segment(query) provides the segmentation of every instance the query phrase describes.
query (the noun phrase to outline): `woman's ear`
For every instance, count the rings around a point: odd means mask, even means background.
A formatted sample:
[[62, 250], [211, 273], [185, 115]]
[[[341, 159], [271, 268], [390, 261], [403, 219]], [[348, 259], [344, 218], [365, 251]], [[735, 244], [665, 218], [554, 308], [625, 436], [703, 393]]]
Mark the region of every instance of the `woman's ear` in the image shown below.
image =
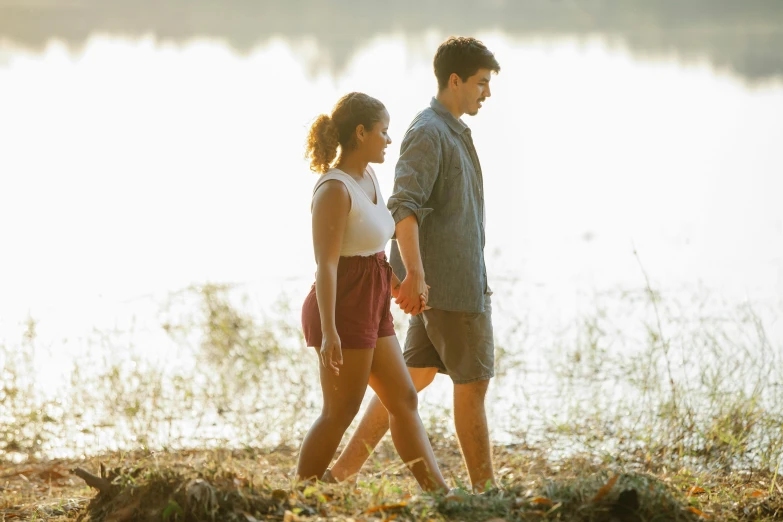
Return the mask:
[[355, 136], [357, 140], [357, 143], [362, 143], [365, 138], [366, 132], [365, 128], [363, 124], [360, 124], [356, 127]]

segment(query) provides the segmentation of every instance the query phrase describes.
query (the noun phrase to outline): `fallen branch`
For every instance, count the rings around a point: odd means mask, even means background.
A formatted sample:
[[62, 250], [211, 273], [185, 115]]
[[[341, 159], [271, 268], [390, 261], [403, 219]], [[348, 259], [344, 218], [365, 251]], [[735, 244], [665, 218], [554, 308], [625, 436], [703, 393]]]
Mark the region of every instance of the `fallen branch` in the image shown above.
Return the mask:
[[94, 488], [105, 494], [108, 494], [114, 489], [111, 483], [103, 478], [94, 475], [81, 468], [76, 468], [70, 471], [71, 473], [77, 476], [86, 482], [89, 486]]

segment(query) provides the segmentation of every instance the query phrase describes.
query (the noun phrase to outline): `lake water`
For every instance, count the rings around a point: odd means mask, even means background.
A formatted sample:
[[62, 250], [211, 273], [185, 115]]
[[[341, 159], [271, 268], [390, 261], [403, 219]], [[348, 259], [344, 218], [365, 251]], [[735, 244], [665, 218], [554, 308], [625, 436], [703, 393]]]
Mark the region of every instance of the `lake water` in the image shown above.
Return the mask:
[[[135, 329], [146, 342], [137, 343], [139, 352], [159, 357], [166, 337], [159, 334], [159, 304], [171, 292], [206, 282], [237, 283], [264, 311], [283, 293], [296, 308], [314, 277], [309, 206], [314, 178], [302, 154], [308, 124], [347, 91], [364, 91], [384, 101], [391, 115], [391, 144], [385, 164], [376, 166], [384, 197], [390, 196], [399, 143], [409, 122], [437, 90], [430, 63], [437, 45], [453, 32], [478, 36], [497, 56], [503, 71], [492, 80], [492, 95], [476, 117], [467, 117], [484, 170], [487, 213], [487, 253], [490, 283], [502, 299], [495, 299], [498, 329], [505, 332], [523, 316], [542, 325], [567, 323], [604, 291], [645, 286], [640, 260], [655, 287], [672, 296], [704, 292], [730, 302], [750, 301], [779, 308], [783, 295], [783, 14], [778, 2], [749, 2], [744, 10], [726, 4], [700, 17], [656, 1], [632, 11], [588, 2], [583, 9], [541, 1], [511, 6], [501, 0], [476, 13], [444, 14], [431, 5], [401, 4], [375, 15], [362, 6], [341, 18], [330, 3], [268, 3], [266, 9], [229, 1], [221, 13], [203, 2], [172, 2], [170, 8], [134, 7], [86, 1], [56, 6], [0, 1], [0, 343], [16, 346], [26, 317], [36, 318], [41, 387], [56, 382], [66, 363], [96, 348], [87, 341], [94, 330]], [[783, 341], [783, 323], [773, 314], [767, 317], [771, 338]]]

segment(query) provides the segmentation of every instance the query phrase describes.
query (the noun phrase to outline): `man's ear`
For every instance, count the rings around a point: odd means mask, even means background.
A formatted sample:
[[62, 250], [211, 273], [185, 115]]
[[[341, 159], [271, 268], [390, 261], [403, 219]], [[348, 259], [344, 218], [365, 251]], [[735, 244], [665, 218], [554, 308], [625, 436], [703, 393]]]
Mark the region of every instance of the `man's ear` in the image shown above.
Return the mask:
[[462, 82], [462, 81], [458, 74], [456, 73], [451, 73], [451, 74], [448, 81], [448, 84], [451, 88], [451, 86], [455, 87], [459, 87]]

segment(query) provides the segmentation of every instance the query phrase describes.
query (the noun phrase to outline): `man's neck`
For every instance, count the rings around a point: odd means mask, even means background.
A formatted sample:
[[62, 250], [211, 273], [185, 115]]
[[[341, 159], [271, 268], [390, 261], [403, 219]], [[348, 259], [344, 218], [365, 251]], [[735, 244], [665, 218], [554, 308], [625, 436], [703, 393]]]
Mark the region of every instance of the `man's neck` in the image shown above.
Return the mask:
[[436, 100], [442, 104], [456, 119], [460, 119], [464, 113], [459, 110], [458, 105], [454, 99], [447, 90], [443, 90], [436, 95]]

